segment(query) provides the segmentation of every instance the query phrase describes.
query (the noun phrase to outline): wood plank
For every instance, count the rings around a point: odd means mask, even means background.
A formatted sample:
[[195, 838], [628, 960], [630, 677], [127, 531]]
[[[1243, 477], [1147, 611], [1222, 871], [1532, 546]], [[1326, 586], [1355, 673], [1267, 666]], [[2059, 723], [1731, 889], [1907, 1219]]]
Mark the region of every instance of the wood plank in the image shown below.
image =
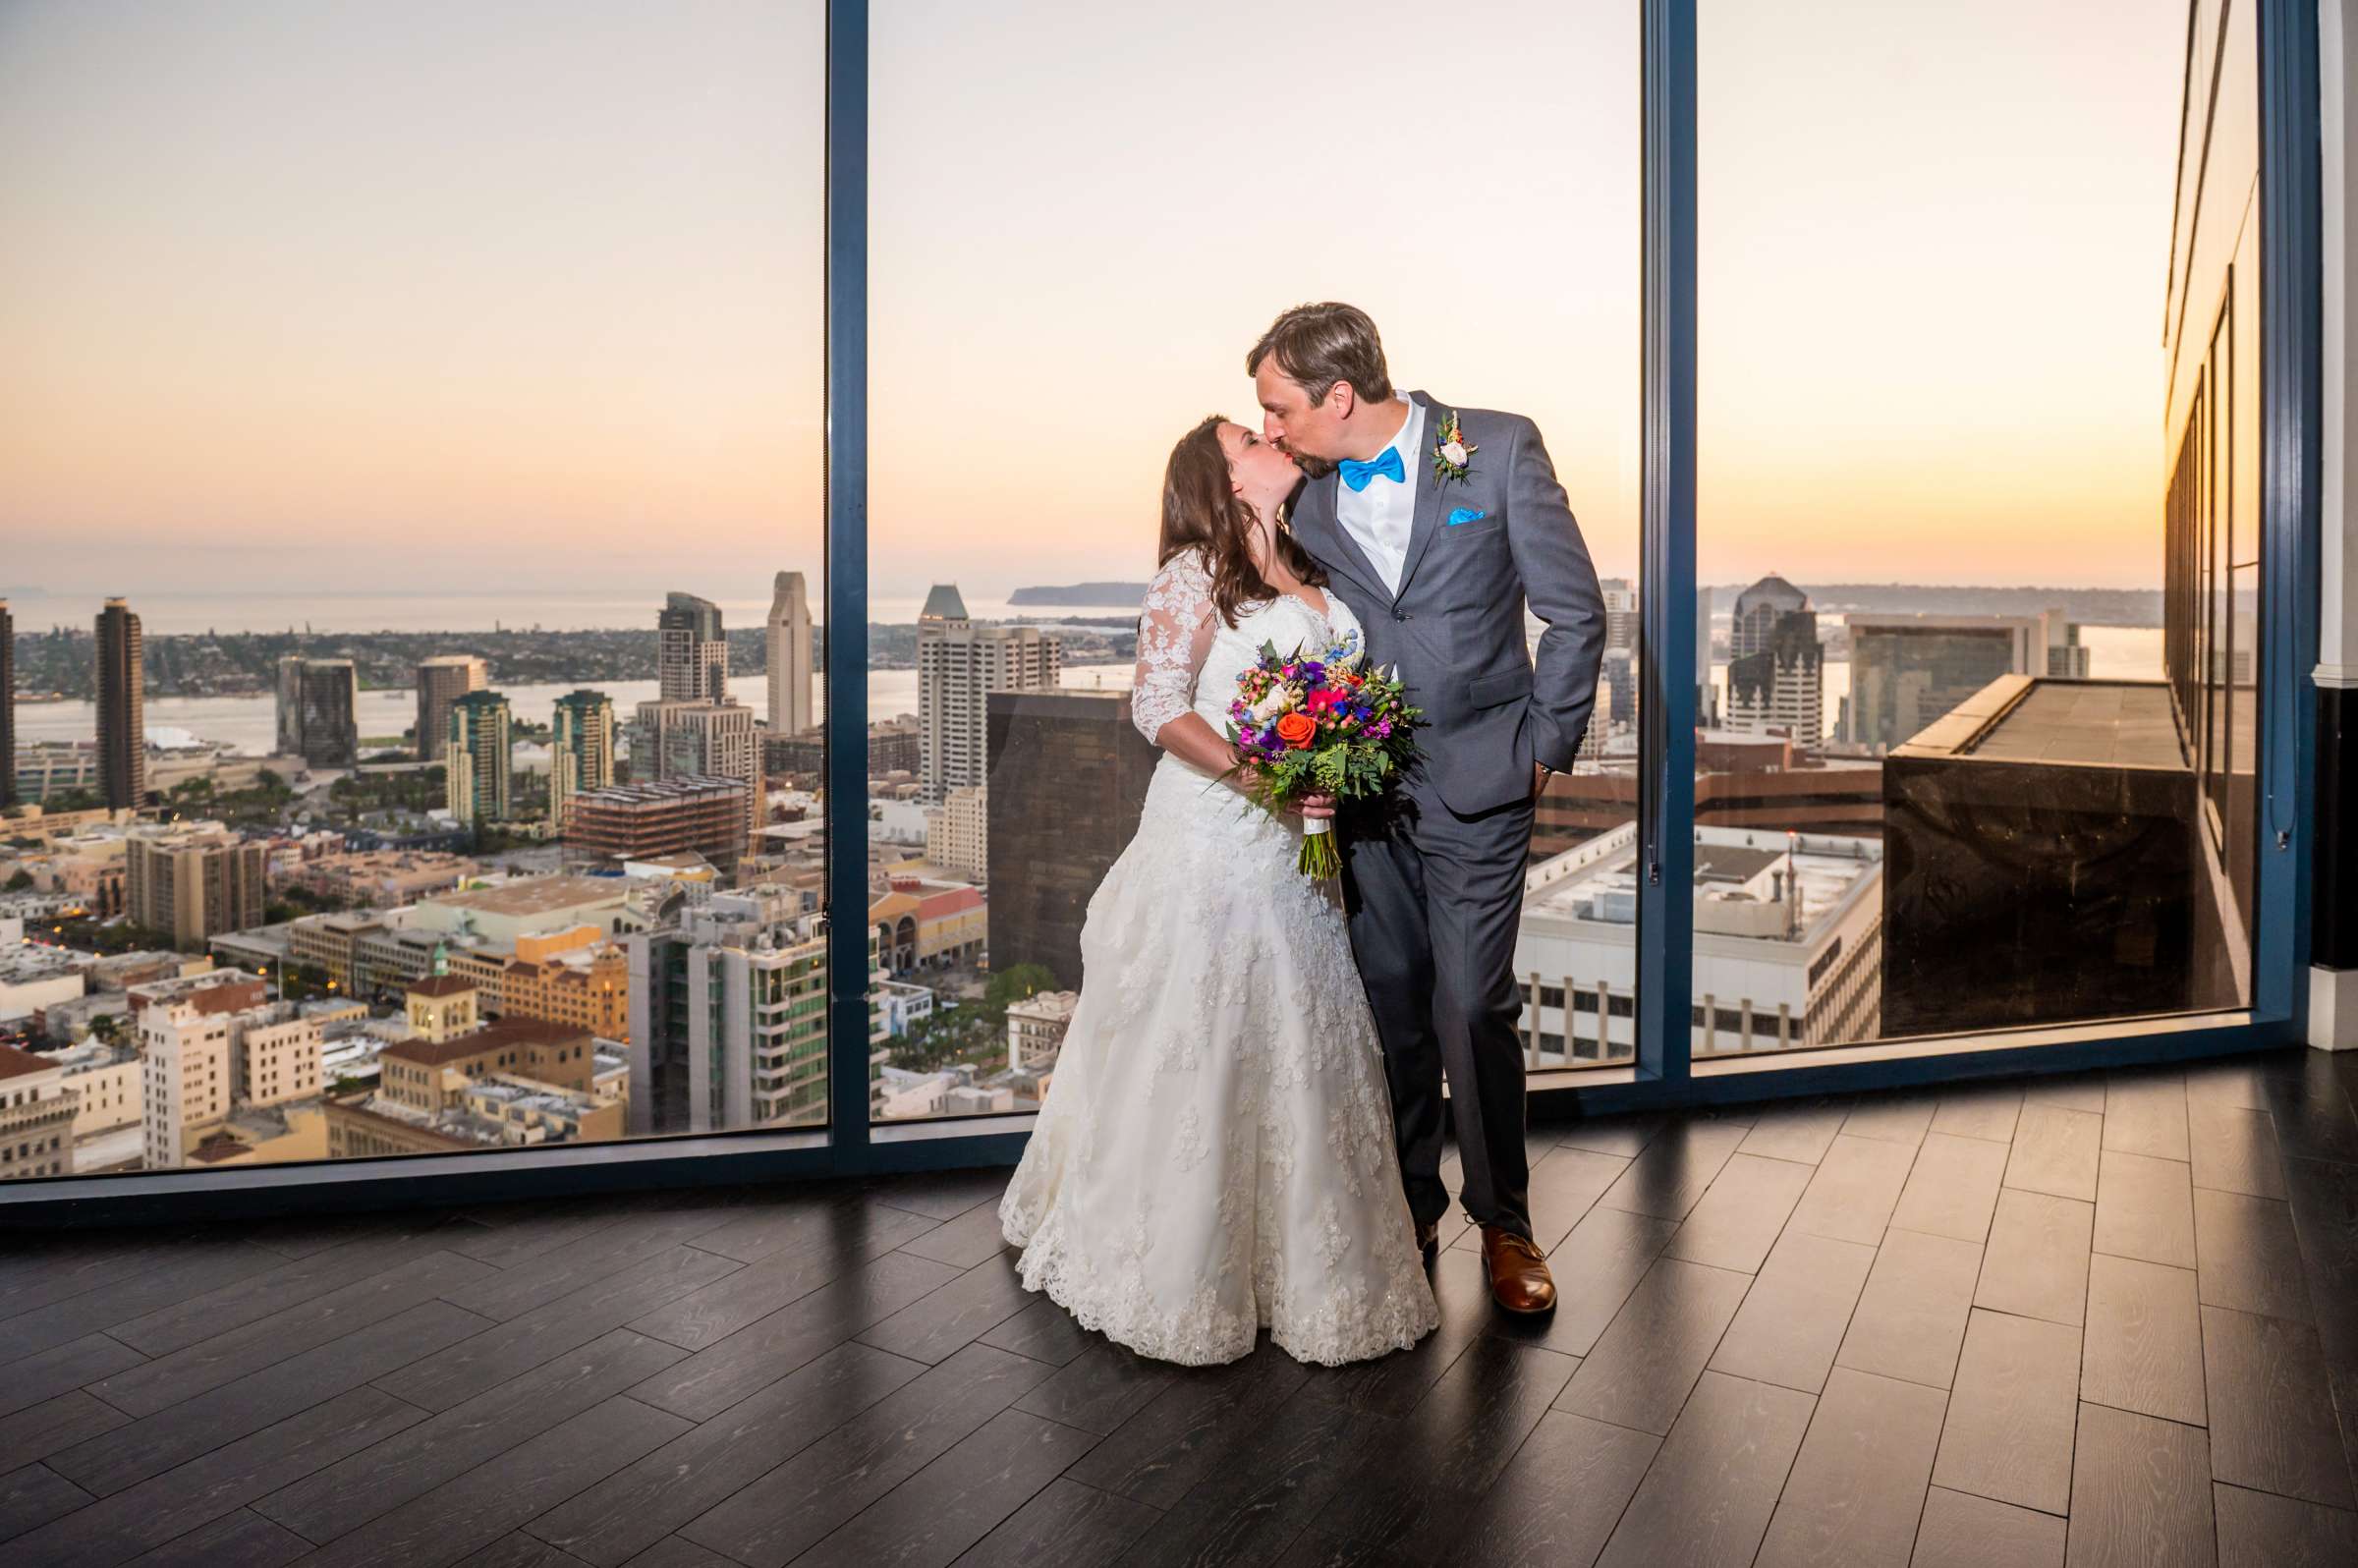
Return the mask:
[[796, 1560], [807, 1568], [865, 1568], [887, 1561], [905, 1568], [943, 1568], [989, 1534], [1097, 1441], [1096, 1435], [1011, 1408], [1000, 1413], [863, 1509]]
[[0, 1474], [4, 1474], [130, 1423], [132, 1419], [78, 1388], [0, 1419]]
[[324, 1545], [307, 1561], [307, 1568], [444, 1568], [515, 1531], [522, 1523], [563, 1499], [579, 1493], [687, 1429], [688, 1422], [624, 1397], [612, 1397], [545, 1430], [487, 1463], [478, 1464]]
[[92, 1501], [92, 1495], [42, 1464], [33, 1463], [0, 1476], [0, 1543], [81, 1509]]
[[1115, 1343], [1106, 1342], [1096, 1345], [1030, 1389], [1016, 1404], [1015, 1408], [1100, 1435], [1111, 1432], [1154, 1399], [1171, 1381], [1177, 1370], [1169, 1363], [1151, 1360]]
[[[1878, 1254], [1873, 1247], [1789, 1231], [1778, 1240], [1709, 1364], [1722, 1373], [1816, 1394], [1823, 1388]], [[1964, 1307], [1958, 1307], [1958, 1332], [1961, 1337]]]
[[1534, 1130], [1534, 1137], [1544, 1134], [1559, 1147], [1581, 1148], [1634, 1160], [1672, 1120], [1661, 1113], [1640, 1113], [1546, 1124]]
[[243, 1508], [203, 1526], [132, 1560], [128, 1568], [283, 1568], [312, 1550], [311, 1543]]
[[1880, 1244], [1917, 1152], [1909, 1146], [1844, 1135], [1834, 1140], [1788, 1224], [1807, 1233], [1871, 1245]]
[[2357, 1504], [2315, 1329], [2310, 1325], [2207, 1306], [2201, 1309], [2214, 1479], [2342, 1509]]
[[2024, 1107], [2012, 1145], [2004, 1185], [2091, 1203], [2096, 1199], [2104, 1117], [2100, 1114], [2033, 1101]]
[[145, 1357], [160, 1353], [142, 1329], [154, 1315], [192, 1298], [208, 1299], [219, 1293], [262, 1288], [275, 1270], [289, 1265], [274, 1254], [254, 1246], [207, 1242], [163, 1252], [154, 1261], [155, 1266], [129, 1271], [124, 1277], [88, 1291], [58, 1291], [50, 1303], [10, 1316], [0, 1323], [0, 1381], [26, 1359], [102, 1331]]
[[612, 1475], [593, 1488], [559, 1502], [522, 1528], [583, 1561], [614, 1568], [656, 1546], [671, 1532], [720, 1503], [926, 1372], [925, 1366], [849, 1341], [722, 1414], [690, 1429]]
[[[1502, 1331], [1525, 1343], [1540, 1340], [1553, 1327], [1543, 1318], [1539, 1323], [1507, 1318], [1491, 1304], [1485, 1267], [1477, 1255], [1444, 1249], [1428, 1271], [1440, 1311], [1440, 1325], [1410, 1350], [1340, 1367], [1308, 1367], [1300, 1396], [1373, 1415], [1399, 1417], [1414, 1409], [1470, 1344], [1486, 1330]], [[1255, 1355], [1266, 1349], [1277, 1355], [1264, 1334]]]
[[[1535, 1244], [1550, 1253], [1590, 1211], [1629, 1167], [1630, 1161], [1623, 1157], [1556, 1145], [1539, 1153], [1532, 1163], [1528, 1196]], [[1480, 1227], [1466, 1223], [1446, 1242], [1450, 1247], [1480, 1253]], [[1443, 1230], [1449, 1229], [1449, 1218], [1443, 1219]]]
[[988, 1204], [995, 1210], [1007, 1188], [1011, 1174], [1003, 1168], [987, 1167], [904, 1177], [878, 1179], [863, 1189], [873, 1201], [913, 1211], [939, 1222], [948, 1222], [980, 1204]]
[[743, 1267], [706, 1271], [702, 1287], [679, 1295], [630, 1322], [639, 1331], [693, 1351], [705, 1349], [774, 1312], [859, 1270], [869, 1261], [893, 1250], [886, 1242], [917, 1227], [921, 1234], [939, 1228], [922, 1216], [878, 1206], [871, 1212], [885, 1217], [880, 1223], [849, 1222], [843, 1231], [823, 1231]]
[[666, 1256], [711, 1229], [727, 1210], [677, 1210], [641, 1216], [609, 1228], [591, 1244], [565, 1247], [445, 1295], [453, 1304], [497, 1321], [509, 1320], [648, 1260]]
[[2114, 1074], [2107, 1080], [2104, 1149], [2185, 1162], [2191, 1158], [2183, 1072], [2175, 1069]]
[[1659, 1438], [1553, 1410], [1545, 1414], [1496, 1482], [1465, 1515], [1462, 1536], [1465, 1548], [1454, 1559], [1490, 1568], [1546, 1568], [1595, 1562], [1661, 1446]]
[[1919, 1147], [1930, 1128], [1937, 1106], [1936, 1096], [1928, 1092], [1889, 1092], [1863, 1096], [1856, 1103], [1841, 1130], [1844, 1135], [1900, 1143], [1912, 1148]]
[[2193, 1268], [2197, 1261], [2190, 1164], [2114, 1150], [2103, 1152], [2093, 1247], [2095, 1251], [2178, 1267]]
[[511, 1533], [463, 1558], [457, 1568], [576, 1568], [574, 1562], [555, 1548], [520, 1533]]
[[1108, 1568], [1162, 1517], [1156, 1509], [1084, 1485], [1066, 1477], [1053, 1481], [956, 1561], [956, 1568], [1038, 1568], [1050, 1564], [1063, 1568]]
[[55, 1521], [12, 1546], [28, 1561], [54, 1568], [119, 1563], [245, 1507], [248, 1503], [314, 1470], [333, 1463], [425, 1418], [423, 1413], [372, 1388], [361, 1388], [335, 1398]]
[[2192, 1182], [2197, 1189], [2222, 1190], [2271, 1199], [2286, 1198], [2272, 1118], [2266, 1111], [2243, 1109], [2192, 1098], [2189, 1107]]
[[751, 1264], [784, 1252], [826, 1246], [850, 1256], [876, 1256], [924, 1233], [939, 1222], [857, 1194], [838, 1191], [788, 1192], [718, 1214], [693, 1237], [694, 1246]]
[[2106, 1091], [2103, 1076], [2092, 1071], [2071, 1074], [2035, 1076], [2025, 1082], [2025, 1105], [2040, 1104], [2101, 1115], [2105, 1107]]
[[[1593, 1209], [1550, 1254], [1550, 1268], [1558, 1288], [1557, 1310], [1539, 1325], [1541, 1336], [1535, 1342], [1566, 1354], [1585, 1356], [1591, 1353], [1629, 1296], [1678, 1229], [1679, 1221], [1600, 1206]], [[1451, 1332], [1447, 1316], [1435, 1338]]]
[[2095, 1204], [2010, 1187], [2000, 1195], [1974, 1302], [1977, 1307], [2077, 1325], [2084, 1321]]
[[2066, 1568], [2215, 1568], [2215, 1531], [2212, 1508], [2209, 1442], [2202, 1428], [2092, 1404], [2082, 1404], [2075, 1452]]
[[1893, 1229], [1877, 1256], [1836, 1357], [1837, 1366], [1946, 1389], [1951, 1385], [1983, 1259], [1983, 1248], [1971, 1243]]
[[1322, 1527], [1315, 1526], [1302, 1532], [1275, 1562], [1274, 1568], [1425, 1568], [1424, 1560], [1405, 1550], [1337, 1535]]
[[103, 1333], [92, 1333], [26, 1358], [0, 1370], [0, 1416], [8, 1416], [143, 1364], [146, 1358]]
[[1912, 1548], [1941, 1430], [1947, 1396], [1934, 1388], [1837, 1368], [1825, 1386], [1757, 1559], [1759, 1568], [1834, 1568], [1850, 1564], [1905, 1562]]
[[1338, 1403], [1299, 1395], [1282, 1406], [1249, 1447], [1192, 1488], [1122, 1561], [1122, 1568], [1175, 1568], [1179, 1564], [1258, 1563], [1278, 1561], [1300, 1534], [1320, 1518], [1343, 1481], [1365, 1453], [1391, 1440], [1401, 1428], [1398, 1420], [1354, 1411]]
[[667, 1537], [632, 1559], [626, 1568], [737, 1568], [726, 1557], [678, 1537]]
[[2025, 1097], [2020, 1085], [2005, 1084], [1991, 1086], [1961, 1087], [1940, 1093], [1931, 1129], [1936, 1132], [2010, 1144]]
[[2208, 1424], [2200, 1317], [2195, 1275], [2189, 1270], [2099, 1254], [2090, 1270], [2088, 1325], [2081, 1374], [2081, 1398], [2086, 1401], [2192, 1426]]
[[1068, 1364], [1098, 1338], [1081, 1327], [1060, 1305], [1042, 1296], [1034, 1298], [1029, 1306], [995, 1328], [979, 1337], [979, 1342], [1058, 1366]]
[[2194, 1194], [2197, 1255], [2201, 1299], [2205, 1305], [2297, 1321], [2311, 1321], [2313, 1316], [2301, 1251], [2287, 1202], [2200, 1188]]
[[758, 1568], [778, 1568], [814, 1544], [1012, 1405], [1052, 1373], [1045, 1365], [978, 1344], [967, 1348], [843, 1424], [719, 1504], [675, 1531], [680, 1537]]
[[1679, 1119], [1652, 1140], [1598, 1202], [1603, 1206], [1680, 1220], [1694, 1207], [1750, 1131], [1749, 1124]]
[[1793, 1459], [1802, 1442], [1815, 1402], [1808, 1394], [1706, 1372], [1607, 1542], [1599, 1568], [1655, 1568], [1670, 1562], [1685, 1568], [1743, 1568], [1754, 1560]]
[[1752, 1282], [1748, 1275], [1664, 1258], [1654, 1264], [1556, 1402], [1557, 1409], [1660, 1435], [1669, 1432]]
[[1815, 1165], [1823, 1158], [1847, 1116], [1846, 1106], [1829, 1102], [1810, 1102], [1764, 1109], [1738, 1148], [1738, 1152]]
[[2305, 1050], [2294, 1059], [2285, 1075], [2269, 1079], [2262, 1088], [2279, 1151], [2283, 1155], [2358, 1164], [2358, 1116], [2330, 1053]]
[[2065, 1512], [2069, 1499], [2080, 1352], [2080, 1331], [2068, 1325], [1976, 1310], [1971, 1315], [1933, 1478], [1939, 1485], [2052, 1513]]
[[[451, 1256], [437, 1246], [443, 1222], [430, 1214], [377, 1220], [345, 1220], [351, 1239], [300, 1260], [280, 1262], [202, 1291], [184, 1290], [135, 1318], [115, 1321], [114, 1336], [153, 1359], [204, 1343], [324, 1298], [337, 1296], [393, 1271], [403, 1271]], [[451, 1288], [492, 1272], [479, 1264], [444, 1281]]]
[[1690, 1211], [1665, 1249], [1663, 1256], [1750, 1274], [1760, 1269], [1814, 1173], [1814, 1166], [1738, 1152], [1731, 1156], [1703, 1198]]
[[1928, 1131], [1889, 1223], [1896, 1227], [1979, 1243], [1987, 1240], [2009, 1153], [2005, 1144]]
[[2064, 1519], [1937, 1486], [1930, 1489], [1910, 1568], [2063, 1568], [2067, 1525]]
[[[678, 1360], [681, 1351], [621, 1328], [509, 1382], [486, 1389], [474, 1398], [257, 1501], [255, 1511], [320, 1543], [345, 1535], [531, 1441], [562, 1424], [599, 1408], [623, 1390]], [[529, 1514], [511, 1520], [508, 1529], [523, 1523]]]
[[2218, 1568], [2345, 1568], [2358, 1561], [2358, 1514], [2218, 1483], [2213, 1491], [2218, 1540]]
[[1308, 1380], [1309, 1370], [1281, 1352], [1267, 1354], [1259, 1349], [1251, 1356], [1219, 1368], [1182, 1370], [1153, 1400], [1123, 1424], [1066, 1473], [1071, 1479], [1095, 1489], [1162, 1510], [1176, 1505], [1191, 1488], [1229, 1462]]
[[1011, 1255], [1002, 1252], [870, 1328], [860, 1336], [864, 1342], [926, 1364], [936, 1364], [1024, 1310], [1033, 1298], [1023, 1288]]
[[901, 1244], [899, 1250], [963, 1269], [971, 1268], [1009, 1249], [995, 1204], [979, 1204], [952, 1220], [938, 1225]]

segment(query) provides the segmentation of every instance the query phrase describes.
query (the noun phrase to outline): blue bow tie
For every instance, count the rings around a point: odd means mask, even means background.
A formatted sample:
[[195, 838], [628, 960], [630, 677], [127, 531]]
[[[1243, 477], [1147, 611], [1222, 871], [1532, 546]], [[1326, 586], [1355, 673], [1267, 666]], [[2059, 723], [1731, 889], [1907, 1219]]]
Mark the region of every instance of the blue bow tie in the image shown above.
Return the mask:
[[1382, 476], [1396, 482], [1405, 482], [1405, 468], [1397, 446], [1388, 446], [1377, 459], [1368, 462], [1344, 459], [1338, 465], [1343, 482], [1354, 492], [1364, 491], [1374, 477]]

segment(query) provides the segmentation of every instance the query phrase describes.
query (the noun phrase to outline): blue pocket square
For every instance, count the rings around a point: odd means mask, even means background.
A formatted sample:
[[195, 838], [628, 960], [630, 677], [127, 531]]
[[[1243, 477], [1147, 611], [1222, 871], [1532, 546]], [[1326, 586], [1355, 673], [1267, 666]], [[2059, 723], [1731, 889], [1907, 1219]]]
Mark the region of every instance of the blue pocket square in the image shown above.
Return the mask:
[[1460, 507], [1452, 510], [1447, 519], [1447, 526], [1454, 527], [1481, 520], [1487, 516], [1487, 512], [1480, 509]]

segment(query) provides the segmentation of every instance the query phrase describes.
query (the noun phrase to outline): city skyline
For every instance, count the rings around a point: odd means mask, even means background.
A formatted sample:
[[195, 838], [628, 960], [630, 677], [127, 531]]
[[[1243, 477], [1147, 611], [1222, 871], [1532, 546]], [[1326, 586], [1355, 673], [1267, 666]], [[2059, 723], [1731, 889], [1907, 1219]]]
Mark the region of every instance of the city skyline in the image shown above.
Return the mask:
[[[18, 546], [5, 585], [77, 595], [274, 585], [302, 593], [349, 581], [314, 549], [320, 537], [399, 538], [368, 576], [383, 589], [429, 588], [463, 549], [472, 585], [524, 591], [561, 559], [571, 588], [714, 579], [749, 557], [815, 562], [818, 540], [818, 7], [709, 6], [687, 28], [651, 8], [613, 5], [560, 29], [531, 12], [433, 10], [390, 21], [257, 4], [182, 14], [28, 6], [0, 23], [0, 138], [44, 151], [0, 175], [0, 328], [27, 349], [0, 371], [0, 523]], [[1222, 149], [1275, 187], [1294, 172], [1258, 156], [1242, 107], [1329, 46], [1312, 18], [1257, 17], [1254, 49], [1094, 13], [1074, 31], [914, 3], [878, 12], [873, 43], [871, 574], [883, 598], [955, 578], [980, 599], [1021, 585], [1148, 575], [1159, 465], [1172, 437], [1207, 406], [1250, 417], [1240, 351], [1276, 309], [1305, 297], [1352, 297], [1383, 322], [1400, 380], [1538, 416], [1604, 571], [1636, 566], [1637, 40], [1627, 7], [1501, 11], [1530, 44], [1454, 129], [1455, 208], [1485, 213], [1479, 287], [1467, 287], [1461, 224], [1417, 225], [1381, 255], [1279, 199], [1285, 265], [1251, 224], [1211, 222], [1255, 196]], [[1708, 576], [2151, 585], [2160, 575], [2159, 257], [2166, 245], [2181, 34], [2154, 3], [2080, 9], [2059, 25], [2013, 5], [1953, 35], [1933, 18], [1878, 32], [1840, 6], [1803, 20], [1721, 4], [1702, 16], [1702, 552]], [[1860, 181], [1887, 193], [1868, 230], [1833, 209]], [[134, 546], [149, 577], [90, 558], [94, 533]], [[386, 138], [423, 100], [440, 136]], [[1376, 101], [1417, 61], [1368, 62]], [[1110, 68], [1075, 75], [1057, 49], [1086, 46]], [[1008, 167], [1054, 169], [1005, 203]], [[1953, 115], [1885, 113], [1901, 98], [1955, 105]], [[1871, 344], [1886, 367], [1869, 379], [1846, 364]], [[959, 235], [960, 270], [942, 271], [941, 233]], [[308, 127], [300, 157], [277, 135], [290, 118]], [[1885, 354], [1895, 321], [1917, 354]]]

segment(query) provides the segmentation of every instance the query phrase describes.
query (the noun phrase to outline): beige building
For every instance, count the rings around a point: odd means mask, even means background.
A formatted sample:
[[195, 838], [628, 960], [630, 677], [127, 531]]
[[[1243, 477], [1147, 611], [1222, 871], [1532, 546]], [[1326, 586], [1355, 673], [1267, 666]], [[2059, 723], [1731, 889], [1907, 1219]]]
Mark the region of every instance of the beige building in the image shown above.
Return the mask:
[[1062, 643], [1033, 628], [973, 626], [956, 587], [943, 584], [932, 588], [919, 620], [919, 712], [924, 799], [939, 803], [955, 788], [983, 784], [987, 776], [986, 696], [993, 691], [1050, 690], [1060, 684]]
[[471, 1035], [442, 1041], [416, 1039], [391, 1044], [379, 1055], [380, 1082], [374, 1091], [327, 1102], [328, 1157], [445, 1152], [564, 1142], [607, 1141], [621, 1137], [628, 1107], [600, 1083], [601, 1067], [588, 1033], [533, 1019], [508, 1019]]
[[445, 756], [449, 743], [449, 711], [458, 698], [487, 687], [487, 667], [482, 657], [471, 655], [441, 655], [421, 660], [417, 672], [417, 753], [421, 760], [432, 761]]
[[1052, 1068], [1067, 1033], [1080, 994], [1072, 991], [1041, 992], [1009, 1006], [1007, 1022], [1010, 1070], [1021, 1073], [1042, 1073]]
[[63, 1067], [47, 1058], [0, 1043], [0, 1180], [65, 1175], [73, 1172], [73, 1127], [78, 1099]]
[[940, 805], [928, 810], [926, 820], [926, 861], [979, 884], [987, 880], [987, 802], [985, 785], [975, 785], [952, 789]]
[[464, 892], [438, 895], [418, 904], [408, 917], [411, 929], [447, 936], [473, 935], [493, 947], [516, 950], [526, 938], [591, 925], [599, 935], [610, 935], [628, 917], [629, 888], [616, 877], [543, 876]]
[[170, 935], [177, 947], [199, 950], [214, 935], [262, 924], [267, 881], [267, 850], [260, 844], [245, 843], [226, 831], [215, 828], [184, 831], [161, 836], [134, 835], [125, 845], [125, 912], [134, 924]]
[[67, 1050], [50, 1053], [48, 1059], [61, 1066], [78, 1098], [71, 1136], [76, 1142], [134, 1125], [141, 1118], [141, 1063], [136, 1048], [127, 1044], [110, 1045], [92, 1037]]
[[415, 1036], [430, 1043], [439, 1043], [474, 1033], [478, 1026], [477, 1009], [478, 987], [471, 980], [455, 975], [441, 974], [415, 982], [407, 989], [406, 1018]]
[[322, 1024], [316, 1018], [296, 1018], [278, 1022], [247, 1024], [233, 1032], [233, 1054], [237, 1064], [237, 1094], [240, 1101], [251, 1106], [269, 1106], [317, 1096], [321, 1092]]
[[143, 1164], [152, 1170], [180, 1168], [192, 1132], [226, 1119], [232, 1107], [235, 1079], [231, 1036], [235, 1021], [231, 1010], [215, 1007], [235, 986], [154, 1002], [138, 1013], [142, 1074]]

